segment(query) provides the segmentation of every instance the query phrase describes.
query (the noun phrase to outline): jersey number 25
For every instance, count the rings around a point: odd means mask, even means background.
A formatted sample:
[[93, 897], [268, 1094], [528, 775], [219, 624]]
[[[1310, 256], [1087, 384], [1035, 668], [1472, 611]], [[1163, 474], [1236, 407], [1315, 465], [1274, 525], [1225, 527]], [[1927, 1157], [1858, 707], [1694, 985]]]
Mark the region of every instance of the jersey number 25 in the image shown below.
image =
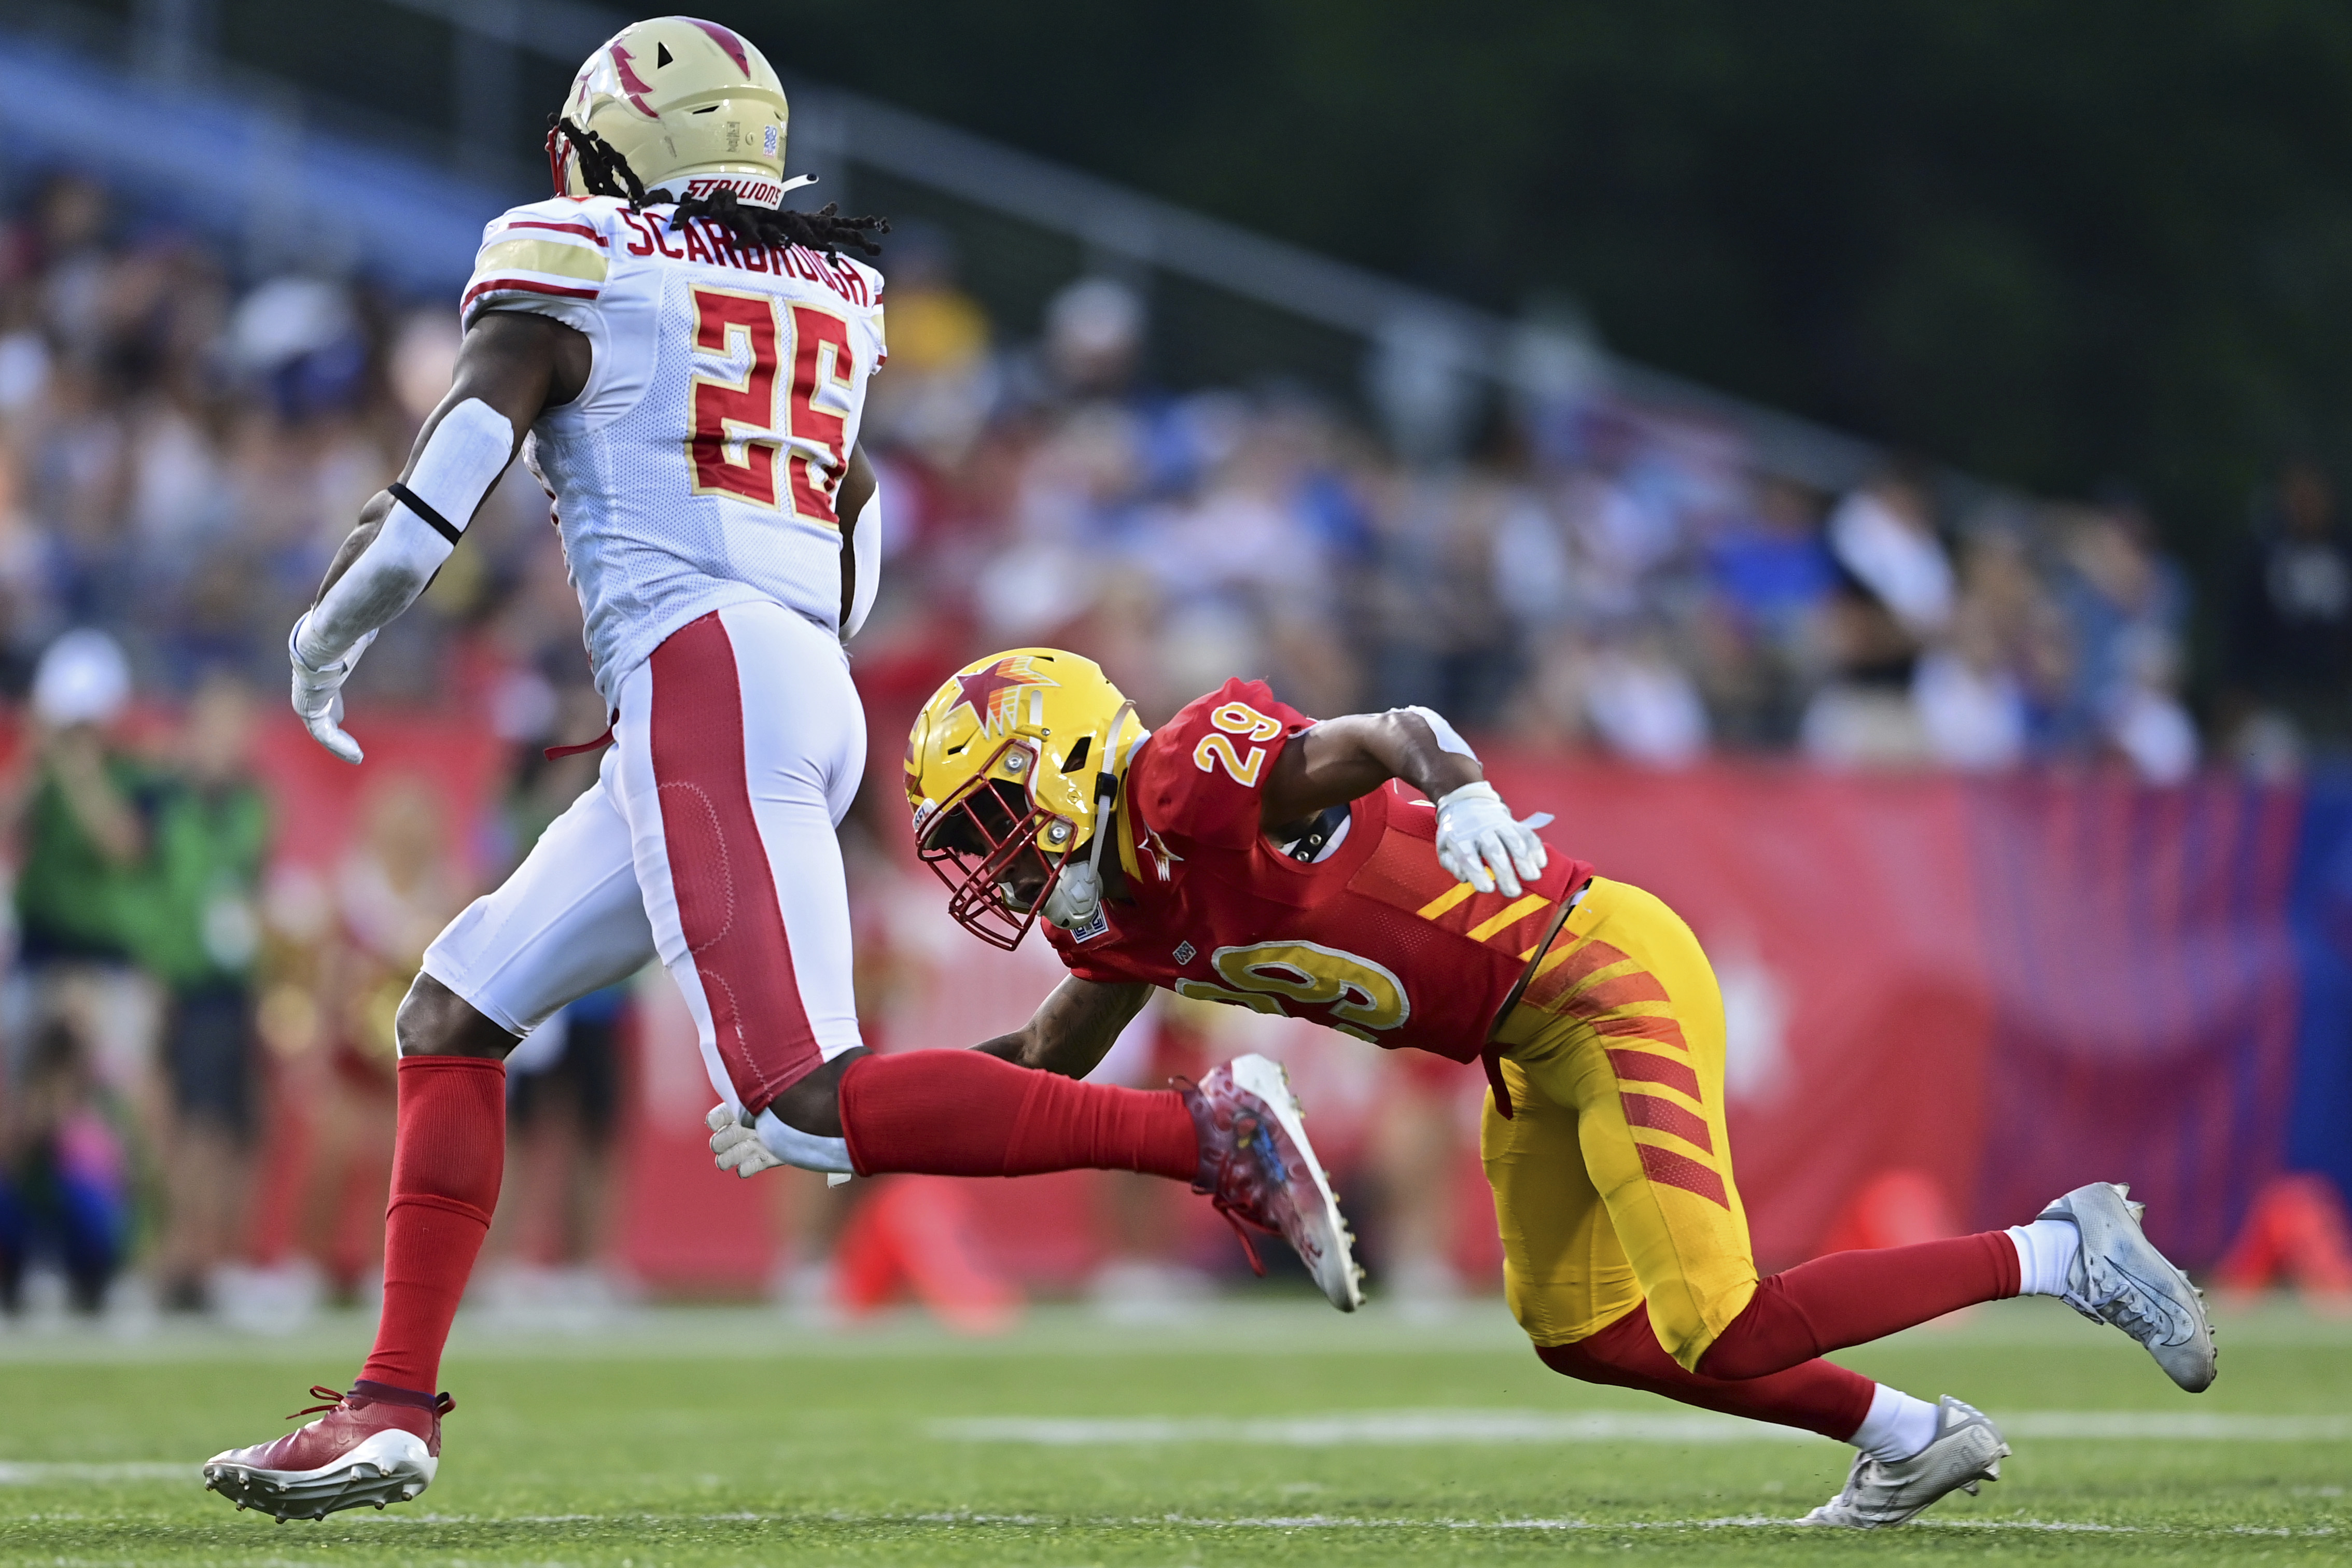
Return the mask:
[[[698, 373], [691, 383], [688, 454], [695, 494], [728, 496], [770, 509], [779, 507], [778, 461], [782, 447], [795, 448], [785, 459], [790, 510], [806, 520], [838, 527], [833, 494], [845, 470], [844, 440], [854, 373], [847, 323], [820, 308], [782, 302], [768, 295], [697, 286], [692, 290], [696, 349], [737, 359], [748, 350], [749, 368], [736, 380]], [[788, 310], [792, 372], [783, 409], [778, 405], [779, 374], [784, 354], [780, 327]], [[824, 452], [822, 469], [812, 469], [812, 450]]]

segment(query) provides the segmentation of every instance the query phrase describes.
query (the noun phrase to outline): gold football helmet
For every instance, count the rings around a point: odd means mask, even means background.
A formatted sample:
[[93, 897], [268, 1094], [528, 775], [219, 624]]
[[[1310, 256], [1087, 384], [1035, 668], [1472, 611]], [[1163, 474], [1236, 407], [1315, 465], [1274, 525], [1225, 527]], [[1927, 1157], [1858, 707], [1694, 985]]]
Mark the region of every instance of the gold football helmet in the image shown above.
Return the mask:
[[[576, 77], [562, 113], [574, 126], [599, 135], [622, 155], [647, 189], [665, 186], [680, 200], [729, 187], [748, 205], [775, 206], [787, 187], [782, 177], [790, 109], [779, 78], [760, 50], [727, 26], [690, 17], [668, 16], [638, 22], [624, 29], [590, 56]], [[559, 130], [548, 137], [551, 171], [558, 195], [589, 195], [576, 151]]]
[[[1100, 911], [1100, 860], [1119, 785], [1136, 743], [1147, 734], [1126, 698], [1092, 660], [1061, 650], [1031, 647], [993, 655], [965, 667], [939, 689], [913, 722], [906, 759], [906, 785], [919, 856], [950, 889], [950, 913], [969, 931], [1006, 951], [1016, 947], [1040, 914], [1066, 929], [1086, 925]], [[1085, 859], [1072, 858], [1091, 843]]]

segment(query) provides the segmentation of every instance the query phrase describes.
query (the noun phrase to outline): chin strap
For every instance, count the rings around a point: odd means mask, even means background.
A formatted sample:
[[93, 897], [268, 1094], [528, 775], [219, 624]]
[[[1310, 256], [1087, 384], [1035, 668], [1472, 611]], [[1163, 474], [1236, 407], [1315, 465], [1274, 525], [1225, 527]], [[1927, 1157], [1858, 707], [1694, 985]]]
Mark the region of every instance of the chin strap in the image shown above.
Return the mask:
[[1116, 826], [1114, 814], [1120, 782], [1115, 770], [1118, 741], [1134, 704], [1124, 700], [1108, 729], [1104, 749], [1105, 766], [1098, 770], [1096, 784], [1096, 827], [1087, 861], [1059, 877], [1043, 911], [1049, 921], [1066, 930], [1084, 925], [1093, 919], [1100, 908], [1103, 889], [1098, 867], [1108, 840]]

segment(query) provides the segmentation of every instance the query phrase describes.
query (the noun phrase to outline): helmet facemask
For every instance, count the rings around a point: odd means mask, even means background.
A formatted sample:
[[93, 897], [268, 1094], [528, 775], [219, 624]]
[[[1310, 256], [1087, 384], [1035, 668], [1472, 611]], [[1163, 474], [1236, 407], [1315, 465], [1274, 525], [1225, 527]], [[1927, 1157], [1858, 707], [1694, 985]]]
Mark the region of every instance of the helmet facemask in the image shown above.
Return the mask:
[[[1036, 752], [1017, 738], [1008, 742], [976, 778], [937, 811], [918, 841], [918, 855], [950, 889], [950, 915], [984, 942], [1007, 951], [1016, 948], [1038, 918], [1078, 845], [1078, 829], [1066, 818], [1033, 803], [1028, 787], [1011, 779], [990, 777], [1001, 767], [1034, 778]], [[1028, 758], [1024, 765], [1011, 762], [1015, 753]]]

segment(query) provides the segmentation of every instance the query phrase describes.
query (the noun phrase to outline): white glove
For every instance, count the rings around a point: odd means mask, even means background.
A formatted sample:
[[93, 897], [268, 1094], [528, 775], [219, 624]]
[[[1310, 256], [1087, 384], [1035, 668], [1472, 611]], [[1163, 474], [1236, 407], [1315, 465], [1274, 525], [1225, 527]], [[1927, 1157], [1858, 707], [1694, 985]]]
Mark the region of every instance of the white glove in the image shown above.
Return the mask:
[[706, 1116], [706, 1124], [714, 1133], [709, 1142], [716, 1165], [722, 1171], [732, 1170], [743, 1180], [779, 1164], [827, 1173], [830, 1185], [849, 1180], [853, 1169], [845, 1140], [802, 1132], [783, 1122], [772, 1110], [762, 1111], [753, 1123], [746, 1125], [722, 1103]]
[[337, 757], [354, 765], [363, 761], [362, 748], [341, 728], [343, 713], [341, 689], [358, 660], [378, 634], [373, 630], [363, 635], [338, 661], [320, 669], [307, 663], [299, 650], [299, 639], [309, 618], [307, 614], [289, 633], [289, 656], [292, 669], [291, 699], [293, 707], [314, 739]]
[[1548, 813], [1516, 821], [1490, 784], [1475, 782], [1457, 788], [1438, 801], [1435, 848], [1438, 860], [1448, 872], [1482, 893], [1498, 890], [1516, 899], [1523, 892], [1522, 881], [1535, 881], [1548, 863], [1548, 849], [1534, 831], [1553, 820]]
[[740, 1124], [726, 1104], [718, 1105], [706, 1116], [706, 1125], [713, 1131], [709, 1142], [717, 1167], [721, 1171], [733, 1171], [740, 1179], [747, 1179], [763, 1171], [785, 1163], [764, 1145], [754, 1128]]

